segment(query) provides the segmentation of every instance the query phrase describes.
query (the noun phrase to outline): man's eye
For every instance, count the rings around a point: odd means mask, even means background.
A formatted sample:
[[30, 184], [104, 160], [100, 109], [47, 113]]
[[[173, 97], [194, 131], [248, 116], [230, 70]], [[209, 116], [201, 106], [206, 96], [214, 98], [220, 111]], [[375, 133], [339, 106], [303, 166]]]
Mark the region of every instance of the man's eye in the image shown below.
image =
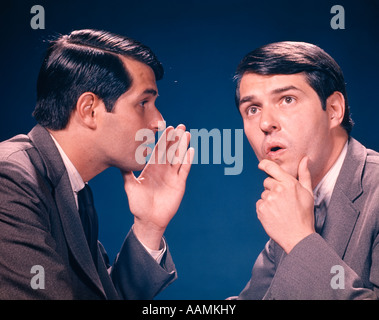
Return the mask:
[[146, 107], [144, 106], [146, 105], [148, 101], [147, 100], [143, 100], [145, 101], [140, 102], [140, 106], [142, 107]]
[[294, 102], [295, 100], [294, 98], [290, 96], [286, 96], [285, 98], [284, 96], [283, 102], [286, 104], [290, 104]]
[[258, 112], [258, 108], [254, 106], [250, 106], [252, 107], [248, 107], [246, 111], [247, 113], [247, 115], [254, 115]]

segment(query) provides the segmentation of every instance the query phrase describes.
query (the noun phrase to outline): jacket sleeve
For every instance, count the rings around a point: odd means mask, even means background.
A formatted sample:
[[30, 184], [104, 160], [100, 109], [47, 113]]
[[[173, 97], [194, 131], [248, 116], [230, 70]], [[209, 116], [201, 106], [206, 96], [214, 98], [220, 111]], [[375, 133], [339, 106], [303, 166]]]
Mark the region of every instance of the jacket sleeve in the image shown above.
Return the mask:
[[152, 299], [177, 278], [176, 269], [168, 248], [160, 264], [158, 264], [137, 239], [132, 230], [130, 230], [117, 257], [111, 269], [110, 274], [115, 287], [118, 293], [122, 299], [141, 300], [148, 300]]
[[41, 191], [42, 183], [30, 168], [26, 168], [20, 163], [2, 160], [0, 164], [1, 168], [0, 175], [0, 299], [72, 299], [73, 295], [70, 280], [61, 257], [57, 253], [57, 245], [52, 236], [49, 215], [50, 209]]
[[237, 299], [242, 300], [261, 300], [264, 296], [270, 286], [272, 280], [275, 274], [276, 267], [275, 256], [275, 248], [277, 245], [274, 241], [270, 239], [266, 244], [264, 250], [260, 254], [254, 264], [252, 271], [252, 275], [250, 280], [246, 286], [240, 294]]
[[357, 299], [377, 299], [379, 294], [379, 276], [378, 272], [379, 254], [379, 236], [375, 239], [372, 249], [372, 263], [370, 280], [375, 286], [371, 289], [365, 288], [360, 278], [337, 254], [318, 233], [313, 233], [298, 243], [288, 255], [285, 255], [277, 269], [269, 289], [263, 299], [275, 299], [279, 300], [290, 299], [300, 299], [304, 300], [319, 299], [333, 300], [338, 299], [344, 300]]

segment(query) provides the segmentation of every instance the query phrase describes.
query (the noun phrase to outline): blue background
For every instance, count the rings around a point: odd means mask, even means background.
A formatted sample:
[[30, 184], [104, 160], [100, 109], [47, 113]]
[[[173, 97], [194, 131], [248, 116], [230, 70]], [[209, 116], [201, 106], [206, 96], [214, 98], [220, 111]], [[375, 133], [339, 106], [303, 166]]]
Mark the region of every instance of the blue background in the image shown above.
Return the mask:
[[[273, 41], [292, 40], [312, 42], [323, 48], [335, 58], [344, 71], [353, 118], [356, 124], [351, 134], [368, 147], [379, 150], [378, 102], [379, 1], [247, 1], [241, 0], [219, 1], [79, 1], [5, 1], [0, 7], [0, 83], [1, 102], [0, 141], [19, 133], [26, 133], [36, 124], [31, 115], [35, 102], [35, 83], [46, 45], [45, 40], [58, 33], [68, 33], [74, 29], [87, 28], [103, 29], [136, 38], [151, 47], [165, 66], [165, 78], [158, 83], [160, 94], [157, 105], [169, 126], [183, 123], [190, 129], [242, 129], [242, 122], [234, 104], [234, 83], [232, 79], [237, 65], [244, 55], [256, 47]], [[243, 173], [235, 176], [224, 176], [224, 164], [193, 165], [188, 181], [186, 193], [179, 210], [165, 233], [179, 274], [179, 279], [156, 298], [160, 299], [222, 299], [239, 293], [249, 279], [252, 265], [268, 238], [255, 215], [255, 203], [261, 195], [263, 175], [257, 168], [257, 161], [244, 136]], [[100, 221], [100, 239], [113, 260], [125, 236], [132, 224], [133, 218], [130, 214], [121, 176], [116, 169], [110, 168], [91, 181]], [[46, 30], [32, 30], [30, 26], [30, 9], [37, 3], [45, 8]], [[346, 30], [334, 30], [330, 27], [331, 7], [336, 4], [344, 5]]]

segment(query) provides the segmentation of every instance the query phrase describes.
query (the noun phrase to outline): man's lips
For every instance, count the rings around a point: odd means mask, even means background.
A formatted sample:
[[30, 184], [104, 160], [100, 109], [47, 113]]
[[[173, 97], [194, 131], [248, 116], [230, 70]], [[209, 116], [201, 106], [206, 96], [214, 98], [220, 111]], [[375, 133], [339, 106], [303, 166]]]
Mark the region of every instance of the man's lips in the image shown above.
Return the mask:
[[286, 149], [285, 145], [279, 142], [269, 142], [271, 143], [267, 143], [264, 147], [264, 152], [266, 157], [269, 158], [275, 158], [279, 156], [284, 152], [286, 151]]

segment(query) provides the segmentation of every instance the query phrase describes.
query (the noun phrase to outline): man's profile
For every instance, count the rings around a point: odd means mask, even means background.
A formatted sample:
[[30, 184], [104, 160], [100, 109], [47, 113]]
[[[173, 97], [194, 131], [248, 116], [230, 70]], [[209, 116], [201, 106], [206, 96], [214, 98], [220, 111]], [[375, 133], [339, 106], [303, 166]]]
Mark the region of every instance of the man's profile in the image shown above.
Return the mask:
[[[91, 30], [77, 30], [68, 35], [61, 36], [50, 44], [40, 70], [37, 82], [37, 103], [33, 114], [38, 123], [27, 135], [18, 135], [0, 144], [0, 299], [151, 299], [176, 279], [176, 269], [163, 236], [166, 227], [177, 211], [184, 193], [186, 179], [190, 169], [193, 152], [191, 148], [182, 155], [185, 161], [149, 163], [145, 166], [135, 159], [135, 152], [140, 143], [135, 141], [135, 133], [142, 128], [157, 132], [163, 119], [155, 104], [158, 93], [156, 82], [163, 77], [163, 67], [152, 51], [144, 45], [132, 39], [103, 31]], [[97, 238], [98, 226], [92, 195], [87, 182], [110, 166], [121, 170], [131, 212], [134, 216], [134, 222], [113, 264], [109, 262], [105, 250]], [[181, 124], [176, 129], [168, 127], [157, 142], [169, 148], [176, 144], [178, 149], [188, 148], [189, 134]], [[42, 289], [32, 283], [34, 266], [41, 266], [44, 273], [44, 284]], [[163, 154], [154, 148], [151, 158], [156, 159]], [[165, 141], [168, 136], [177, 136], [177, 140]], [[137, 179], [132, 171], [142, 171]]]
[[[259, 161], [259, 168], [268, 174], [263, 184], [264, 190], [256, 204], [257, 215], [270, 239], [254, 264], [250, 281], [239, 295], [238, 299], [377, 299], [379, 294], [379, 155], [375, 151], [367, 149], [351, 136], [352, 125], [344, 79], [341, 69], [331, 56], [317, 46], [302, 42], [280, 42], [266, 45], [247, 54], [237, 68], [236, 104], [242, 117], [246, 136]], [[344, 272], [344, 285], [335, 286], [332, 280], [336, 266]]]

